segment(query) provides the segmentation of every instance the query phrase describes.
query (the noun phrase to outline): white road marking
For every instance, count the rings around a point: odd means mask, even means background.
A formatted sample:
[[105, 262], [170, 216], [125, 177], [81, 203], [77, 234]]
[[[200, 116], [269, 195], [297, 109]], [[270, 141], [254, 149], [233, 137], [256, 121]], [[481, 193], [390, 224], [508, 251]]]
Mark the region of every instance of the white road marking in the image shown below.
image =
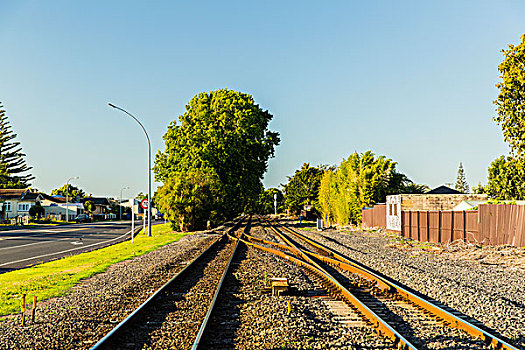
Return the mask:
[[48, 240], [41, 242], [37, 242], [20, 245], [15, 246], [7, 247], [0, 248], [0, 250], [6, 250], [18, 248], [30, 246], [39, 244], [50, 243], [62, 240], [65, 240], [69, 238], [64, 238], [62, 239], [52, 240]]
[[81, 247], [74, 248], [58, 252], [27, 258], [0, 264], [0, 267], [4, 266], [21, 262], [33, 260], [45, 257], [57, 255], [73, 251], [90, 247], [99, 245], [113, 241], [117, 240], [131, 233], [131, 230], [124, 234], [115, 238], [106, 241], [100, 242], [85, 246]]
[[1, 239], [0, 240], [15, 240], [32, 238], [39, 237], [45, 237], [51, 234], [65, 233], [78, 231], [90, 229], [91, 228], [77, 228], [79, 229], [74, 229], [65, 231], [63, 230], [59, 231], [49, 230], [35, 230], [32, 232], [46, 232], [49, 234], [39, 234], [23, 236], [5, 236]]
[[[37, 242], [29, 243], [15, 246], [7, 247], [0, 248], [0, 251], [3, 250], [13, 249], [18, 248], [30, 246], [40, 244], [52, 243], [53, 242], [71, 239], [76, 237], [65, 237], [67, 238], [62, 238], [58, 239], [48, 240]], [[41, 237], [46, 237], [43, 235], [37, 235], [33, 236], [28, 237], [30, 238]], [[27, 237], [15, 237], [17, 238], [12, 238], [14, 239], [29, 238]], [[74, 231], [84, 230], [86, 229], [78, 229]], [[71, 232], [69, 231], [64, 231], [64, 233]]]

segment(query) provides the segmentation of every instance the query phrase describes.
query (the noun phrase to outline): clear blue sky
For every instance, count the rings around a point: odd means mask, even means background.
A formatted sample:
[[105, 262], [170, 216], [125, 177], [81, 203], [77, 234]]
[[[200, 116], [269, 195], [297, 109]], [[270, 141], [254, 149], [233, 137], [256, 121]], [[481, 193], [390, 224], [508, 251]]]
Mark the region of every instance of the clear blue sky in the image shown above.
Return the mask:
[[355, 150], [362, 152], [370, 149], [397, 161], [399, 170], [416, 182], [434, 186], [455, 181], [459, 162], [463, 162], [469, 183], [486, 182], [487, 168], [493, 159], [508, 152], [499, 126], [494, 123], [495, 108], [492, 102], [497, 97], [498, 65], [502, 60], [501, 50], [509, 43], [518, 43], [520, 35], [525, 32], [525, 1], [498, 1], [233, 1], [0, 1], [1, 22], [0, 27], [0, 98], [36, 177], [33, 186], [47, 192], [62, 185], [70, 176], [80, 176], [74, 183], [94, 195], [118, 196], [121, 187], [130, 186], [124, 197], [147, 190], [147, 158], [145, 137], [137, 124], [120, 112], [109, 108], [108, 101], [121, 106], [142, 120], [151, 137], [153, 152], [164, 148], [162, 137], [169, 123], [183, 112], [185, 104], [197, 93], [226, 87], [252, 94], [257, 102], [275, 116], [270, 129], [280, 132], [282, 141], [269, 165], [264, 183], [268, 188], [283, 183], [304, 161], [313, 164], [337, 164]]

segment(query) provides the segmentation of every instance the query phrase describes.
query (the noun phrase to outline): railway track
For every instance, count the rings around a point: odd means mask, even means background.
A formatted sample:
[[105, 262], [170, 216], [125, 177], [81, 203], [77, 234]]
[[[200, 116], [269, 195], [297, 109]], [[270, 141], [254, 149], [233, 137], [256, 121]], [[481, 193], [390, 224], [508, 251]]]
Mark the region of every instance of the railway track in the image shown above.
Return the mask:
[[[198, 349], [201, 337], [204, 333], [218, 295], [233, 258], [237, 251], [238, 243], [229, 239], [228, 234], [233, 235], [238, 230], [242, 222], [242, 218], [237, 224], [216, 240], [201, 254], [189, 263], [186, 267], [154, 293], [138, 308], [90, 349], [128, 349], [132, 348], [153, 349]], [[249, 221], [244, 229], [249, 229]], [[239, 237], [243, 234], [241, 229]]]
[[381, 276], [362, 265], [343, 256], [300, 233], [283, 226], [268, 223], [276, 240], [265, 240], [247, 235], [245, 243], [251, 246], [277, 255], [291, 263], [298, 265], [315, 274], [334, 299], [342, 299], [348, 304], [370, 325], [380, 334], [390, 338], [397, 348], [404, 349], [457, 348], [472, 349], [517, 349], [513, 345], [484, 329], [481, 325], [470, 322], [462, 315], [437, 303], [433, 303], [398, 284]]
[[[437, 303], [433, 303], [362, 265], [343, 256], [301, 233], [279, 224], [262, 221], [257, 225], [260, 238], [250, 235], [251, 219], [241, 228], [242, 220], [220, 237], [144, 303], [95, 345], [90, 349], [163, 349], [167, 348], [186, 349], [253, 349], [259, 346], [267, 348], [264, 338], [259, 337], [256, 344], [240, 333], [257, 329], [263, 334], [268, 331], [268, 326], [250, 327], [243, 325], [252, 309], [241, 306], [251, 300], [263, 300], [252, 296], [239, 299], [241, 288], [246, 288], [247, 284], [239, 284], [238, 275], [244, 271], [240, 266], [246, 263], [250, 248], [299, 267], [314, 277], [316, 287], [302, 294], [309, 298], [321, 298], [334, 315], [333, 320], [364, 334], [373, 330], [391, 343], [380, 348], [415, 349], [518, 349], [506, 341], [490, 333], [479, 324], [472, 323], [462, 315]], [[279, 297], [274, 297], [264, 301], [269, 305], [278, 303]], [[254, 286], [253, 291], [259, 292], [259, 287]]]

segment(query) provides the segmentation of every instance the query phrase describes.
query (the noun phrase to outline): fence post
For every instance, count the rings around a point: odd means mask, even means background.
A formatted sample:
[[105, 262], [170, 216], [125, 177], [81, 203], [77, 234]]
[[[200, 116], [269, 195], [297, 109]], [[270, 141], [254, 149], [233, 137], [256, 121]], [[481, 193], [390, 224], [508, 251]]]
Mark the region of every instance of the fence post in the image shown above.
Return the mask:
[[429, 219], [430, 217], [428, 209], [426, 212], [427, 220], [427, 224], [426, 237], [426, 241], [429, 242], [430, 240], [430, 221]]
[[412, 236], [412, 216], [410, 211], [408, 217], [409, 218], [408, 233], [408, 238], [411, 238]]
[[450, 242], [452, 241], [453, 237], [454, 221], [453, 213], [451, 211], [450, 226]]
[[420, 211], [417, 211], [417, 231], [418, 241], [421, 241], [420, 228]]
[[401, 213], [401, 224], [402, 236], [405, 237], [407, 231], [406, 226], [406, 222], [407, 220], [405, 215], [402, 211]]
[[438, 212], [438, 243], [442, 243], [441, 236], [442, 218], [442, 212], [440, 209]]
[[466, 230], [467, 232], [466, 227], [467, 224], [466, 219], [466, 211], [463, 211], [463, 240], [466, 244], [467, 237], [466, 239]]

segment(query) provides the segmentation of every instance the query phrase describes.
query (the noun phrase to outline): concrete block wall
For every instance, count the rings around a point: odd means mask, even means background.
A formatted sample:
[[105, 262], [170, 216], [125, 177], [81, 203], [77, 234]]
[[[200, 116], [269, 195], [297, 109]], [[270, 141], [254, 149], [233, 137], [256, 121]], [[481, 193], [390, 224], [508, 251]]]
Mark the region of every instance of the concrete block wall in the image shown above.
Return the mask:
[[437, 194], [433, 195], [417, 194], [403, 194], [401, 197], [401, 211], [414, 211], [423, 210], [427, 211], [440, 210], [451, 210], [461, 202], [467, 200], [487, 200], [487, 194]]

